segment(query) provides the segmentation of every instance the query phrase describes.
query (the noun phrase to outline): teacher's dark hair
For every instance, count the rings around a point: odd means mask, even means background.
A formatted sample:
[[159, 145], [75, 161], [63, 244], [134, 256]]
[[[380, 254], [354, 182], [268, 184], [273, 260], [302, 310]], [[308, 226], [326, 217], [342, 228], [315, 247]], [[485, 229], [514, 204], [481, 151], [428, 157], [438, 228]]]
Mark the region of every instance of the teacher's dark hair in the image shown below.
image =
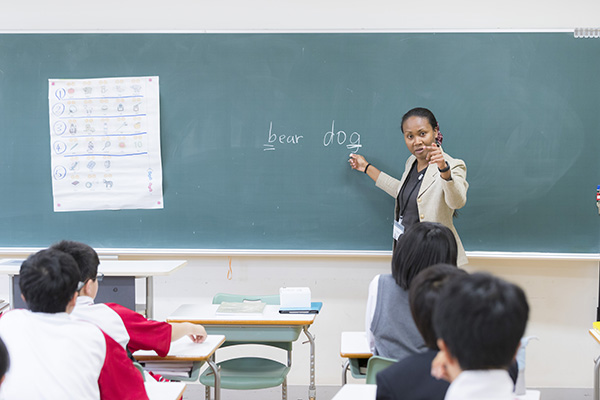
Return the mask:
[[439, 129], [438, 123], [433, 113], [429, 109], [418, 107], [410, 110], [403, 115], [401, 122], [401, 129], [404, 134], [403, 127], [405, 121], [412, 117], [417, 117], [426, 118], [434, 130], [436, 127]]
[[397, 284], [405, 290], [409, 289], [412, 281], [416, 275], [424, 269], [435, 264], [442, 263], [456, 265], [458, 252], [456, 240], [451, 230], [442, 224], [431, 222], [421, 222], [413, 225], [399, 238], [394, 250], [392, 260], [392, 274]]

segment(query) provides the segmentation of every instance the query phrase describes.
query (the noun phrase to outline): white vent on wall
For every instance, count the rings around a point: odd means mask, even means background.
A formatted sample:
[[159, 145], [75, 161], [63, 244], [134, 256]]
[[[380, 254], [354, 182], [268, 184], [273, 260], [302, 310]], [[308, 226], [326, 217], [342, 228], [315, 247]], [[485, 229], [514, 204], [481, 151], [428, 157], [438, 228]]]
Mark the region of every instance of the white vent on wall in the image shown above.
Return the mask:
[[574, 37], [577, 38], [599, 38], [600, 36], [600, 28], [575, 28], [574, 33]]

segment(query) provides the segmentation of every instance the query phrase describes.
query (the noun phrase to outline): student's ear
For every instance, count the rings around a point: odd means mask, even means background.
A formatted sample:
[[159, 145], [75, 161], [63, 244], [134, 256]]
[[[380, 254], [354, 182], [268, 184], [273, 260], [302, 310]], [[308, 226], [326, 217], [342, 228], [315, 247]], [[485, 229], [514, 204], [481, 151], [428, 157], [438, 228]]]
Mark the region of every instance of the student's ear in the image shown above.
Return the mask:
[[76, 300], [78, 296], [78, 292], [75, 292], [73, 296], [67, 305], [67, 306], [65, 311], [70, 314], [75, 307], [76, 303]]
[[95, 297], [95, 295], [93, 296], [93, 286], [95, 282], [94, 280], [90, 279], [88, 279], [81, 290], [78, 292], [83, 296], [94, 297]]
[[445, 362], [445, 369], [447, 378], [451, 383], [462, 371], [462, 370], [458, 361], [452, 354], [449, 349], [444, 340], [438, 337], [437, 344], [443, 356], [442, 358]]
[[438, 338], [437, 341], [438, 348], [443, 352], [450, 356], [450, 354], [444, 340], [440, 338]]
[[21, 297], [24, 302], [26, 303], [27, 301], [22, 293], [21, 292]]
[[519, 344], [518, 344], [514, 354], [512, 360], [515, 361], [519, 350], [521, 346], [521, 341], [519, 341]]

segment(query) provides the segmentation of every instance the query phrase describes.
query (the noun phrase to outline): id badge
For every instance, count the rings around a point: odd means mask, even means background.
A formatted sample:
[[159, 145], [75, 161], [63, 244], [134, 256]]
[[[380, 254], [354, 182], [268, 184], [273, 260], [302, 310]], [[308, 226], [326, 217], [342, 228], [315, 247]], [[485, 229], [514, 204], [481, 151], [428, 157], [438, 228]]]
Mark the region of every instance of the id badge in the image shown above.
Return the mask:
[[400, 216], [398, 221], [394, 221], [393, 232], [393, 239], [396, 240], [404, 233], [404, 227], [402, 224], [402, 216]]

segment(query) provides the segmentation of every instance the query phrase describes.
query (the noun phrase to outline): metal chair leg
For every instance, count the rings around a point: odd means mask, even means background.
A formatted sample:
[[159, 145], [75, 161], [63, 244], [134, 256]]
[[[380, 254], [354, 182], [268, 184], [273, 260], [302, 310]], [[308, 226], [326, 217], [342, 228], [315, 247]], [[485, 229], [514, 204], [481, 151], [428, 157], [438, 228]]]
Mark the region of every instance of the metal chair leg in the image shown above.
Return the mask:
[[347, 383], [347, 372], [349, 368], [350, 364], [350, 360], [348, 359], [347, 358], [342, 367], [342, 385], [348, 384]]
[[285, 377], [283, 382], [282, 385], [282, 400], [287, 400], [287, 377]]

